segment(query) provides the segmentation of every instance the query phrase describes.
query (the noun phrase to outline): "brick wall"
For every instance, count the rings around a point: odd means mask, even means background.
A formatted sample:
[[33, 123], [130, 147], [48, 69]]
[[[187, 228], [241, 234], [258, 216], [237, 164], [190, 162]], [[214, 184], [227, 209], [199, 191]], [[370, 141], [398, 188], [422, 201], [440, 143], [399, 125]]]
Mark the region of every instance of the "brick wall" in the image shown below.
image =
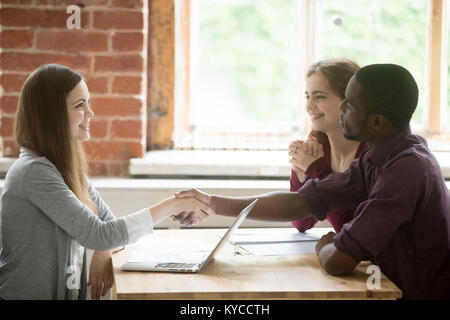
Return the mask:
[[[22, 84], [31, 71], [43, 64], [56, 63], [68, 66], [80, 72], [86, 77], [95, 116], [91, 122], [91, 141], [84, 143], [92, 175], [127, 176], [129, 159], [143, 156], [145, 149], [147, 77], [147, 0], [83, 0], [79, 1], [55, 0], [1, 0], [0, 17], [1, 30], [0, 35], [0, 82], [1, 136], [3, 157], [18, 156], [18, 147], [13, 143], [12, 130], [14, 117]], [[75, 3], [81, 7], [81, 30], [69, 30], [66, 26], [66, 21], [71, 14], [66, 12], [67, 7]]]

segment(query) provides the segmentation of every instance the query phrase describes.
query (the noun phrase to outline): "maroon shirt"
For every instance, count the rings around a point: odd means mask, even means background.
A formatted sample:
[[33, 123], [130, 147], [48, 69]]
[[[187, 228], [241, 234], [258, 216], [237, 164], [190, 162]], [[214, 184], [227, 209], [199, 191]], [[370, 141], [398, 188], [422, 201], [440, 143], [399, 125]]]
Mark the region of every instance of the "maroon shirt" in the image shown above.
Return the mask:
[[333, 173], [323, 180], [314, 179], [307, 181], [299, 191], [312, 215], [319, 220], [325, 219], [328, 211], [358, 205], [354, 219], [343, 226], [342, 230], [333, 239], [335, 246], [358, 261], [369, 260], [380, 267], [382, 272], [403, 291], [403, 297], [407, 299], [450, 298], [450, 197], [437, 161], [428, 148], [424, 138], [411, 134], [410, 128], [406, 128], [372, 151], [366, 150], [358, 160], [353, 161], [349, 169], [343, 173]]
[[[310, 165], [305, 173], [307, 178], [303, 183], [300, 182], [295, 172], [291, 170], [290, 185], [290, 191], [298, 191], [309, 179], [318, 178], [321, 180], [327, 177], [331, 173], [333, 172], [331, 165], [330, 149], [330, 145], [328, 141], [323, 143], [324, 153], [324, 157], [318, 159]], [[356, 209], [354, 206], [353, 208], [341, 210], [330, 210], [327, 214], [327, 219], [332, 225], [336, 232], [339, 232], [344, 224], [352, 220]], [[303, 232], [311, 228], [319, 221], [313, 217], [309, 217], [298, 221], [293, 221], [291, 224], [301, 232]], [[363, 151], [367, 149], [367, 145], [363, 142], [361, 142], [355, 155], [355, 159], [358, 159]]]

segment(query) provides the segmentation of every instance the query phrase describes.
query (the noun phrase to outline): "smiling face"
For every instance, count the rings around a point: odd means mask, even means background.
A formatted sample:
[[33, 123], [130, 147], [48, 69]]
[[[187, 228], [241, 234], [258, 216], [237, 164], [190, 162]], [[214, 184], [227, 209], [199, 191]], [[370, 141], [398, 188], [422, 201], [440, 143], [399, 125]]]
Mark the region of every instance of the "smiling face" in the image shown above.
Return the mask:
[[70, 124], [71, 136], [72, 140], [86, 141], [90, 139], [89, 125], [90, 121], [94, 114], [90, 107], [90, 95], [86, 83], [82, 79], [78, 84], [72, 91], [70, 91], [66, 99], [66, 102], [68, 110], [69, 126]]
[[306, 110], [310, 116], [312, 126], [312, 130], [321, 131], [325, 133], [336, 130], [341, 130], [339, 124], [340, 114], [338, 106], [342, 99], [342, 98], [336, 95], [329, 87], [328, 82], [321, 72], [315, 72], [306, 79], [306, 90], [305, 94], [306, 100]]

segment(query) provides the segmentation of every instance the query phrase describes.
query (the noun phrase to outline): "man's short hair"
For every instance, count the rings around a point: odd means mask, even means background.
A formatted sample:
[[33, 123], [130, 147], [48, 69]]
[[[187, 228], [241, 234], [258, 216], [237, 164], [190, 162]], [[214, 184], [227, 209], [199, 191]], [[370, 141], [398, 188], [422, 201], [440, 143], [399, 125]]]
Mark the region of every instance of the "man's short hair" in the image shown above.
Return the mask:
[[407, 127], [416, 108], [418, 100], [418, 89], [417, 84], [410, 72], [402, 66], [391, 64], [373, 64], [364, 67], [358, 70], [355, 76], [362, 87], [362, 100], [366, 107], [369, 114], [381, 114], [391, 121], [394, 129], [401, 130]]

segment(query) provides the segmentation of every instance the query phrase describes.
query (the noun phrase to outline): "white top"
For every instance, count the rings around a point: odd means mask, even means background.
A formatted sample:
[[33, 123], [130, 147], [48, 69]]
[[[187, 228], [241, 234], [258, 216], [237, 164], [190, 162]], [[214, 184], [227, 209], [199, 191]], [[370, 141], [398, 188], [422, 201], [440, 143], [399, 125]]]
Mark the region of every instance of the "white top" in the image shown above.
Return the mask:
[[72, 300], [77, 300], [79, 295], [79, 291], [81, 288], [81, 274], [83, 267], [83, 259], [85, 248], [78, 243], [78, 241], [72, 238], [71, 242], [69, 260], [69, 264], [66, 275], [67, 277], [66, 283], [68, 288], [67, 299]]
[[[77, 300], [79, 295], [79, 291], [81, 288], [81, 273], [83, 269], [83, 257], [86, 249], [78, 243], [78, 241], [72, 238], [71, 243], [68, 268], [67, 267], [66, 281], [68, 289], [68, 294], [67, 298], [70, 300]], [[130, 215], [123, 217], [126, 225], [129, 237], [130, 243], [134, 243], [143, 235], [143, 231], [151, 234], [153, 230], [153, 222], [152, 217], [148, 208], [145, 208]]]

